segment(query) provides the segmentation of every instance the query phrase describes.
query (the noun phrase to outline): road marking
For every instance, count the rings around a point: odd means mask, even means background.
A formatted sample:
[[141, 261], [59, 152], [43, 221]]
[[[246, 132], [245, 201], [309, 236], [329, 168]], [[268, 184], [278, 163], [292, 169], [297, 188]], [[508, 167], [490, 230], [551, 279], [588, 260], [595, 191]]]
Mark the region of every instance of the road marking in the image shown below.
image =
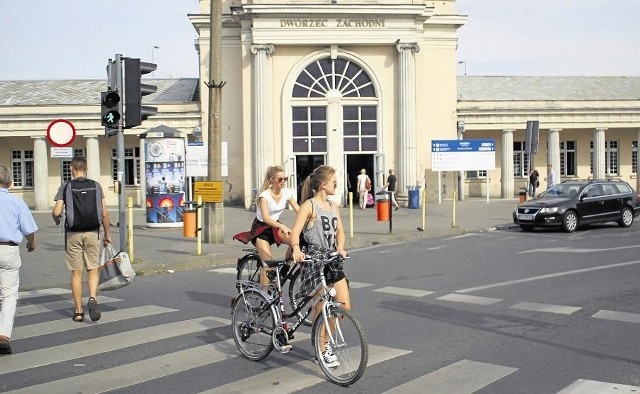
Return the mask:
[[417, 297], [421, 297], [435, 293], [433, 291], [429, 291], [414, 289], [394, 287], [385, 287], [373, 290], [373, 291], [378, 292], [397, 295], [406, 296]]
[[0, 365], [0, 375], [24, 370], [94, 355], [182, 335], [213, 329], [229, 325], [231, 321], [211, 316], [182, 321], [129, 331], [125, 335], [121, 333], [97, 337], [82, 341], [15, 354], [10, 357], [5, 357]]
[[372, 286], [372, 284], [370, 283], [361, 282], [349, 281], [349, 287], [355, 289], [363, 288]]
[[69, 289], [55, 288], [49, 288], [47, 289], [36, 290], [19, 292], [18, 299], [22, 300], [31, 298], [42, 297], [52, 295], [64, 295], [72, 293]]
[[571, 248], [565, 247], [551, 248], [547, 248], [533, 249], [525, 251], [519, 252], [516, 254], [523, 254], [543, 252], [554, 253], [588, 253], [601, 252], [621, 250], [628, 249], [636, 248], [640, 248], [640, 245], [632, 245], [630, 246], [626, 246], [607, 248], [588, 249], [586, 248]]
[[577, 380], [569, 386], [557, 393], [558, 394], [633, 394], [637, 394], [640, 389], [640, 386], [634, 386], [589, 380], [581, 379]]
[[612, 320], [624, 322], [635, 323], [640, 323], [640, 314], [624, 312], [620, 312], [604, 310], [600, 310], [595, 314], [591, 317], [602, 319]]
[[463, 360], [422, 376], [385, 392], [385, 394], [399, 394], [413, 392], [419, 393], [420, 392], [432, 394], [449, 394], [453, 392], [457, 394], [473, 393], [502, 378], [518, 370], [518, 369], [504, 366], [467, 360]]
[[481, 234], [475, 233], [467, 233], [465, 234], [459, 235], [446, 238], [443, 239], [448, 240], [452, 240], [469, 237], [472, 236], [476, 236]]
[[[35, 304], [29, 304], [17, 307], [16, 312], [16, 316], [24, 316], [66, 309], [73, 308], [74, 304], [72, 298], [67, 300], [55, 301], [51, 302]], [[120, 299], [100, 296], [97, 301], [101, 304], [123, 301]], [[83, 300], [83, 305], [86, 305], [86, 298], [84, 302]]]
[[510, 309], [522, 310], [540, 312], [562, 314], [569, 315], [583, 309], [580, 307], [565, 306], [559, 305], [547, 304], [527, 302], [522, 302], [510, 307]]
[[218, 268], [209, 270], [209, 272], [227, 274], [237, 274], [237, 268], [235, 267], [228, 267], [224, 268]]
[[[85, 329], [92, 326], [90, 323], [84, 324], [74, 322], [68, 318], [17, 327], [15, 334], [11, 339], [21, 339], [43, 335], [60, 332], [81, 329]], [[107, 323], [148, 316], [178, 311], [175, 309], [166, 308], [152, 305], [102, 312], [101, 323]]]
[[626, 266], [639, 264], [640, 260], [632, 261], [608, 265], [592, 267], [588, 268], [548, 274], [526, 278], [496, 283], [487, 285], [464, 289], [456, 290], [457, 293], [465, 293], [510, 285], [535, 281], [540, 280], [553, 278], [602, 270], [622, 267]]
[[[272, 393], [277, 394], [293, 392], [306, 388], [318, 383], [326, 382], [326, 378], [314, 361], [306, 360], [284, 367], [276, 368], [272, 370], [202, 392], [199, 394], [230, 393]], [[411, 351], [380, 346], [369, 345], [369, 352], [368, 367], [403, 355], [411, 353]]]
[[491, 305], [502, 301], [502, 299], [496, 298], [477, 296], [452, 293], [437, 298], [437, 299], [447, 301], [465, 303], [481, 305]]

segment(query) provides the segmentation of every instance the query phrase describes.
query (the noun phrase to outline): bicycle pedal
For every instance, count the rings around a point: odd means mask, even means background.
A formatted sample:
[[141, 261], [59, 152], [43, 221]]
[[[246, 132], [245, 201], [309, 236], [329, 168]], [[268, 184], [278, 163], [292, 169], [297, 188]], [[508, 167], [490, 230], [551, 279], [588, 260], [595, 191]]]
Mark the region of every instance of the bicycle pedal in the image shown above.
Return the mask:
[[284, 345], [281, 345], [280, 350], [281, 354], [285, 354], [290, 352], [292, 349], [293, 348], [292, 345], [288, 344]]

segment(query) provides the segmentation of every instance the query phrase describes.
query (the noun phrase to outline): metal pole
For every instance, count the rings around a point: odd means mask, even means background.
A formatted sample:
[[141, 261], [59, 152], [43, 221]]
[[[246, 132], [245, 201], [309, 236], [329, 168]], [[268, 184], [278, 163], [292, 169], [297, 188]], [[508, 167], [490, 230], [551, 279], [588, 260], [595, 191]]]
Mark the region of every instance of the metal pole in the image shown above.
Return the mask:
[[[118, 193], [118, 204], [119, 222], [118, 220], [119, 231], [120, 251], [126, 251], [126, 213], [124, 172], [125, 174], [125, 157], [124, 153], [125, 147], [123, 128], [123, 117], [117, 124], [117, 130], [116, 138], [117, 146], [117, 171]], [[122, 54], [116, 54], [115, 65], [116, 89], [121, 98], [119, 105], [119, 113], [123, 115], [122, 105], [124, 97], [122, 78]]]
[[131, 262], [135, 261], [134, 260], [133, 237], [133, 200], [132, 196], [127, 198], [128, 224], [128, 251]]
[[[206, 84], [209, 89], [208, 146], [208, 175], [210, 181], [220, 181], [222, 177], [222, 121], [222, 87], [227, 83], [222, 81], [222, 53], [222, 0], [211, 0], [210, 7], [210, 51], [209, 80]], [[211, 243], [224, 243], [224, 214], [222, 202], [214, 203], [209, 202], [205, 204], [203, 217], [204, 221], [204, 242]]]

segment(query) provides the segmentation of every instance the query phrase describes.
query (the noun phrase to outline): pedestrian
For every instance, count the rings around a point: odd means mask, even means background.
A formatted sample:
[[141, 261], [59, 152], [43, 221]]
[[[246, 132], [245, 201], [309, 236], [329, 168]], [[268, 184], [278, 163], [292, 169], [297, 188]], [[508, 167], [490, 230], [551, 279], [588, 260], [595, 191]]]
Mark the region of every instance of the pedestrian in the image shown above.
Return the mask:
[[92, 321], [97, 321], [101, 318], [101, 314], [96, 297], [99, 283], [99, 261], [100, 247], [99, 242], [101, 225], [105, 231], [102, 240], [104, 247], [111, 243], [110, 230], [110, 221], [105, 202], [105, 197], [99, 182], [86, 178], [87, 166], [87, 160], [83, 157], [74, 157], [71, 162], [70, 168], [72, 176], [71, 180], [62, 184], [58, 190], [54, 199], [55, 203], [52, 213], [53, 221], [59, 226], [64, 208], [65, 214], [65, 265], [71, 272], [71, 287], [75, 308], [72, 319], [77, 322], [83, 322], [85, 312], [82, 304], [83, 290], [82, 276], [85, 268], [87, 271], [87, 281], [89, 296], [87, 304], [89, 316]]
[[394, 170], [393, 169], [389, 169], [388, 171], [389, 175], [388, 174], [387, 180], [384, 186], [385, 186], [388, 192], [392, 192], [390, 194], [390, 199], [396, 210], [400, 209], [398, 202], [396, 201], [395, 194], [397, 182], [397, 178], [394, 174]]
[[357, 188], [359, 196], [359, 205], [361, 209], [365, 209], [368, 202], [368, 195], [371, 188], [371, 183], [370, 179], [366, 173], [366, 169], [362, 168], [359, 175], [357, 177]]
[[536, 167], [532, 167], [529, 177], [529, 196], [533, 198], [536, 194], [536, 190], [539, 185], [539, 172], [534, 168]]
[[[290, 245], [291, 229], [279, 220], [288, 203], [297, 214], [299, 208], [294, 191], [285, 187], [286, 177], [283, 167], [279, 166], [269, 166], [266, 172], [264, 180], [256, 198], [256, 217], [253, 221], [251, 231], [236, 234], [233, 238], [246, 244], [251, 241], [255, 246], [262, 261], [272, 260], [271, 246], [275, 243], [278, 247], [282, 244]], [[262, 267], [260, 281], [265, 286], [269, 285], [266, 266]], [[285, 259], [290, 258], [292, 253], [290, 246], [285, 255]]]
[[[307, 255], [316, 257], [313, 262], [305, 263], [301, 272], [302, 286], [305, 290], [313, 291], [319, 282], [319, 270], [324, 259], [316, 256], [325, 256], [336, 251], [344, 257], [348, 255], [344, 249], [346, 237], [337, 204], [329, 200], [329, 196], [335, 195], [337, 184], [335, 169], [329, 166], [323, 165], [315, 169], [313, 173], [305, 180], [301, 198], [301, 206], [295, 221], [291, 236], [294, 261], [299, 262], [304, 261]], [[341, 304], [347, 310], [351, 308], [348, 282], [341, 266], [338, 271], [326, 277], [327, 285], [332, 286], [336, 293], [334, 300]], [[322, 351], [322, 362], [329, 367], [336, 367], [340, 365], [327, 340]], [[323, 307], [322, 303], [317, 303], [314, 308], [314, 316], [318, 315]]]
[[12, 176], [10, 170], [5, 166], [0, 165], [0, 355], [13, 353], [10, 344], [18, 296], [19, 284], [19, 269], [21, 265], [21, 260], [19, 246], [24, 236], [27, 240], [26, 246], [28, 252], [32, 252], [36, 249], [35, 234], [38, 228], [26, 203], [17, 197], [11, 195], [8, 190], [12, 185]]
[[547, 178], [544, 179], [547, 181], [547, 190], [556, 184], [557, 184], [557, 180], [556, 173], [551, 164], [547, 164]]

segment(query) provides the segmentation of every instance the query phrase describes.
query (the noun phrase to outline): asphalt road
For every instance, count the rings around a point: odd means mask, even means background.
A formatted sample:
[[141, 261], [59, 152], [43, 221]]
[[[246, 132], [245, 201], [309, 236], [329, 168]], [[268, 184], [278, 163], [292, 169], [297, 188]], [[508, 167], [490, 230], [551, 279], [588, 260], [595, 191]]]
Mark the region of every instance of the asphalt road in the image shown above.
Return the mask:
[[[419, 392], [438, 393], [628, 393], [640, 391], [640, 348], [636, 343], [640, 331], [639, 248], [640, 225], [623, 230], [614, 225], [603, 225], [569, 234], [553, 231], [522, 232], [518, 230], [471, 233], [355, 250], [345, 269], [351, 281], [353, 310], [365, 326], [371, 348], [371, 362], [362, 380], [347, 390], [351, 393]], [[0, 391], [55, 392], [58, 387], [77, 392], [195, 393], [204, 392], [276, 392], [335, 393], [338, 387], [324, 381], [319, 369], [308, 362], [312, 357], [304, 328], [290, 355], [272, 354], [259, 364], [239, 357], [229, 330], [229, 303], [235, 293], [232, 265], [138, 278], [130, 287], [101, 295], [104, 317], [99, 323], [72, 323], [69, 294], [25, 294], [16, 321], [13, 343], [15, 354], [0, 361]]]

